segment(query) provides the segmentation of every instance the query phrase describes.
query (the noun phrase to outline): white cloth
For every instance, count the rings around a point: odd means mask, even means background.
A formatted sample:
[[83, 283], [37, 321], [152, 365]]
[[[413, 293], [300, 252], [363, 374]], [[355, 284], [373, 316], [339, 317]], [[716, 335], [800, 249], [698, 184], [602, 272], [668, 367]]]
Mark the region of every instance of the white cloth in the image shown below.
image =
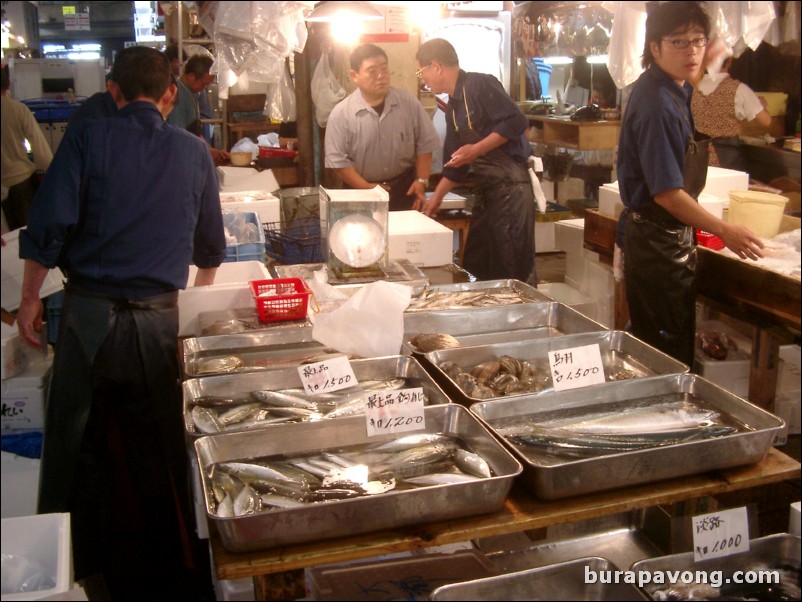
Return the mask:
[[[743, 121], [752, 121], [764, 108], [758, 96], [749, 87], [741, 82], [736, 90], [734, 102], [735, 115], [738, 120]], [[708, 96], [714, 92], [722, 81], [730, 76], [726, 72], [713, 75], [709, 74], [705, 74], [696, 87], [704, 96]]]

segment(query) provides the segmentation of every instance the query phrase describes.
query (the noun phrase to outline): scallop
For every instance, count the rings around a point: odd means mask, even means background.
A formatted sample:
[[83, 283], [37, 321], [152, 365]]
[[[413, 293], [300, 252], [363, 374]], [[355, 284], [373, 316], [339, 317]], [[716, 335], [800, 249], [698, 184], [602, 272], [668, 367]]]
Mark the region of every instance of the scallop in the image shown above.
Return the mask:
[[458, 340], [450, 334], [442, 333], [424, 333], [418, 335], [411, 339], [411, 344], [421, 353], [426, 353], [437, 350], [457, 348], [461, 346]]

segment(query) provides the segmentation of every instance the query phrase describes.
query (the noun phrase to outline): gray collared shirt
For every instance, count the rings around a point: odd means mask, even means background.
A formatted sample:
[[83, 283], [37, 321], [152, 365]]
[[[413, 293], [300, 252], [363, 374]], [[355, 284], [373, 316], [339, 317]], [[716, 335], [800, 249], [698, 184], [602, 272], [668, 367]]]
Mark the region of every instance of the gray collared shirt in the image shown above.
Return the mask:
[[417, 98], [409, 92], [391, 87], [385, 99], [384, 110], [380, 116], [367, 104], [358, 88], [335, 107], [328, 120], [325, 138], [325, 166], [331, 168], [352, 167], [369, 182], [381, 182], [393, 179], [415, 165], [417, 155], [431, 153], [439, 148], [441, 144], [430, 118]]

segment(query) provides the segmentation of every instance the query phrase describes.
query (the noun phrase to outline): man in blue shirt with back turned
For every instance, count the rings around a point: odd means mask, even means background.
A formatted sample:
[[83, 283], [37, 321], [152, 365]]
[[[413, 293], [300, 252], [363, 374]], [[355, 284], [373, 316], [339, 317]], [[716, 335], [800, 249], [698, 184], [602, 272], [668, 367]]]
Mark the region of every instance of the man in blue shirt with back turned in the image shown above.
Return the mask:
[[142, 599], [153, 585], [171, 583], [183, 572], [188, 532], [183, 521], [190, 514], [178, 365], [178, 290], [186, 287], [190, 262], [198, 267], [195, 285], [213, 284], [216, 270], [225, 257], [225, 240], [215, 169], [204, 141], [163, 121], [177, 91], [165, 55], [148, 47], [130, 47], [117, 54], [109, 89], [119, 108], [116, 115], [102, 119], [86, 119], [70, 125], [33, 203], [27, 230], [20, 233], [20, 255], [25, 261], [22, 299], [17, 316], [19, 333], [31, 346], [37, 346], [42, 325], [39, 290], [49, 268], [60, 267], [67, 279], [46, 413], [38, 512], [70, 512], [76, 579], [102, 573], [112, 599]]

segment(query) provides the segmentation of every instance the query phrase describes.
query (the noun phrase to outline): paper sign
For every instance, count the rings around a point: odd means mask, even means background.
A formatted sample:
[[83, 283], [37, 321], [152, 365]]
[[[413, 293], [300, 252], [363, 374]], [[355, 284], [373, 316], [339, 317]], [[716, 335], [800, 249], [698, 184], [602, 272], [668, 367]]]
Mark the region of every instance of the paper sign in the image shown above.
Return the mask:
[[555, 391], [567, 390], [605, 382], [605, 375], [599, 345], [594, 344], [585, 346], [548, 352], [550, 368]]
[[746, 506], [697, 516], [692, 519], [694, 553], [694, 562], [706, 559], [727, 556], [749, 550], [748, 520]]
[[346, 356], [338, 356], [331, 359], [315, 363], [299, 366], [298, 371], [306, 394], [315, 395], [335, 391], [346, 388], [357, 386], [358, 382], [353, 372], [350, 362]]
[[424, 406], [425, 396], [422, 388], [413, 388], [400, 390], [380, 391], [365, 394], [366, 412], [367, 436], [373, 436], [383, 434], [419, 430], [425, 428]]

